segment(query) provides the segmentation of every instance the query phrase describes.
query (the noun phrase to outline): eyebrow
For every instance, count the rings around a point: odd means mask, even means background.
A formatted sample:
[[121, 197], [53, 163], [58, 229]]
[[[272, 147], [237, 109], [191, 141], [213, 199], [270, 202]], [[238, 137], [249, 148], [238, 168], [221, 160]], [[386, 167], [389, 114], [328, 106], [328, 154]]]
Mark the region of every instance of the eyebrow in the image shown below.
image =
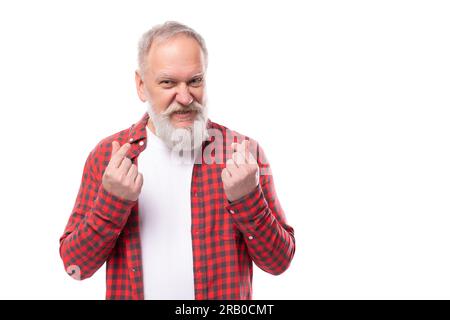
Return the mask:
[[[164, 79], [168, 79], [172, 80], [175, 78], [171, 75], [166, 73], [161, 73], [163, 74], [158, 75], [156, 79], [159, 81], [159, 80]], [[195, 78], [200, 76], [204, 76], [204, 72], [199, 72], [191, 77], [190, 80], [194, 79]]]

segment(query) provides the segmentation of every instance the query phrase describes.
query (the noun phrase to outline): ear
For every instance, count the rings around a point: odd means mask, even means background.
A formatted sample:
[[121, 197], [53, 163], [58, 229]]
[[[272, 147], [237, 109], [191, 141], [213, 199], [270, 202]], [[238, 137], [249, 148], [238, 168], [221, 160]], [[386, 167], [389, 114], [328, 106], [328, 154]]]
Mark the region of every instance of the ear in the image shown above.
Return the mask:
[[137, 69], [135, 72], [135, 80], [137, 93], [139, 98], [142, 102], [146, 102], [147, 101], [147, 97], [145, 93], [145, 85], [141, 76], [140, 72]]

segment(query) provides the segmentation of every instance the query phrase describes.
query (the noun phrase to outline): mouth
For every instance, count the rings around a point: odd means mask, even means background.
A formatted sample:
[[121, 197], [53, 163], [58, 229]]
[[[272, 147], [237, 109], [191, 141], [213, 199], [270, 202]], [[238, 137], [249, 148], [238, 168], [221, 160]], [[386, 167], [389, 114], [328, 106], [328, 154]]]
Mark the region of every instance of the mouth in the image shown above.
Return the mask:
[[173, 114], [189, 114], [193, 112], [194, 111], [188, 110], [183, 110], [179, 111], [173, 112]]
[[185, 121], [192, 120], [193, 116], [195, 116], [196, 111], [186, 111], [182, 110], [184, 111], [177, 111], [172, 113], [173, 117], [177, 120], [181, 121]]

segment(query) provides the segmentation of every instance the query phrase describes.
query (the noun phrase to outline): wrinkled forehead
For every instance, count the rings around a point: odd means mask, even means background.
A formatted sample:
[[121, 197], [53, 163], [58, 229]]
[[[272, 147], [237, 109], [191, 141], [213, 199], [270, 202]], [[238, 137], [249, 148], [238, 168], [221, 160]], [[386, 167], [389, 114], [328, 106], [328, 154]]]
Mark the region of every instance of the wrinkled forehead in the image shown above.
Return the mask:
[[190, 77], [196, 74], [203, 73], [205, 70], [205, 58], [201, 47], [195, 39], [184, 35], [178, 35], [168, 39], [157, 39], [153, 42], [147, 55], [147, 69], [153, 76], [170, 75], [183, 78]]

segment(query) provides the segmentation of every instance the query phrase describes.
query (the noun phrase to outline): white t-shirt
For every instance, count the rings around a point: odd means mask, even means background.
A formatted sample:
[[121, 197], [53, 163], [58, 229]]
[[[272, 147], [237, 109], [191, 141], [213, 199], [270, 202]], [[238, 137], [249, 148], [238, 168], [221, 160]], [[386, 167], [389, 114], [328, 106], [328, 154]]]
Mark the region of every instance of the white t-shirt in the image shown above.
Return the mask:
[[144, 298], [153, 300], [176, 299], [195, 299], [193, 265], [193, 256], [191, 232], [191, 185], [194, 160], [189, 157], [175, 157], [161, 139], [153, 134], [147, 126], [147, 147], [138, 157], [138, 170], [143, 174], [144, 182], [139, 198], [140, 232], [142, 252], [144, 291]]

